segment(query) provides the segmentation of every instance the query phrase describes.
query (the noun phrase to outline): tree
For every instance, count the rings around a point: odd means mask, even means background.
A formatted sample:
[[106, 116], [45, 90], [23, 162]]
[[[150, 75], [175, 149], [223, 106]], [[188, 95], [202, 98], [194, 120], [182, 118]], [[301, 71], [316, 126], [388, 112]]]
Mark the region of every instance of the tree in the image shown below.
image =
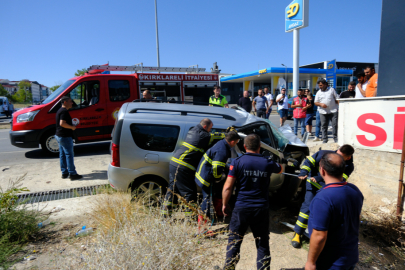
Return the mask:
[[53, 92], [58, 89], [61, 85], [56, 85], [51, 87], [48, 89], [52, 92]]
[[87, 69], [85, 68], [81, 69], [80, 69], [75, 72], [75, 76], [83, 76], [87, 71]]
[[0, 96], [4, 96], [8, 98], [10, 102], [16, 102], [16, 101], [10, 93], [0, 84]]
[[0, 96], [7, 96], [9, 94], [7, 90], [5, 90], [3, 86], [0, 84]]
[[18, 86], [19, 90], [11, 97], [17, 102], [21, 102], [23, 103], [28, 102], [32, 102], [32, 94], [29, 90], [29, 89], [31, 85], [28, 81], [23, 80], [19, 82]]

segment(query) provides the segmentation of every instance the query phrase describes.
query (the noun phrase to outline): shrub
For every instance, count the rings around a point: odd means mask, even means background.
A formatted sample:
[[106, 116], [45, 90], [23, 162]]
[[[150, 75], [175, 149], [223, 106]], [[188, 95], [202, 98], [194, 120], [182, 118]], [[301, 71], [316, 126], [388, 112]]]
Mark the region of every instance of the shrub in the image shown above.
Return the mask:
[[17, 194], [21, 192], [28, 191], [26, 188], [22, 188], [20, 184], [23, 178], [22, 176], [16, 182], [10, 181], [9, 188], [4, 191], [0, 186], [0, 266], [7, 268], [12, 263], [9, 257], [19, 251], [32, 235], [36, 234], [39, 230], [38, 225], [41, 219], [41, 211], [27, 210], [26, 206], [21, 203], [17, 203]]

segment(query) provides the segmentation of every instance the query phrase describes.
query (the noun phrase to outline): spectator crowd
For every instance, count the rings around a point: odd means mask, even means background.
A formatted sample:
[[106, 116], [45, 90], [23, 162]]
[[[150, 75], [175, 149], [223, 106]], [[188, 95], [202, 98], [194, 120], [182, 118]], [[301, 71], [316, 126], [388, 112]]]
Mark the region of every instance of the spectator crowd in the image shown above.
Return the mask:
[[[244, 91], [243, 96], [239, 100], [238, 105], [248, 112], [256, 113], [257, 117], [268, 119], [271, 113], [273, 104], [277, 104], [277, 108], [280, 118], [280, 128], [284, 125], [289, 113], [289, 109], [293, 108], [294, 128], [294, 133], [298, 136], [298, 129], [301, 128], [301, 138], [307, 132], [310, 136], [314, 136], [314, 141], [319, 141], [328, 142], [328, 135], [329, 125], [331, 125], [333, 141], [337, 143], [337, 132], [339, 103], [338, 99], [349, 98], [361, 99], [366, 98], [376, 97], [377, 93], [377, 89], [378, 75], [375, 71], [374, 66], [370, 65], [356, 75], [358, 82], [354, 81], [350, 82], [347, 90], [338, 95], [335, 89], [329, 86], [328, 82], [324, 78], [317, 82], [319, 89], [314, 97], [310, 89], [299, 89], [296, 96], [290, 104], [287, 92], [285, 88], [281, 88], [281, 92], [275, 99], [267, 87], [258, 90], [258, 96], [251, 98], [249, 96], [249, 91]], [[316, 122], [315, 127], [315, 134], [312, 133], [313, 122], [314, 118]]]

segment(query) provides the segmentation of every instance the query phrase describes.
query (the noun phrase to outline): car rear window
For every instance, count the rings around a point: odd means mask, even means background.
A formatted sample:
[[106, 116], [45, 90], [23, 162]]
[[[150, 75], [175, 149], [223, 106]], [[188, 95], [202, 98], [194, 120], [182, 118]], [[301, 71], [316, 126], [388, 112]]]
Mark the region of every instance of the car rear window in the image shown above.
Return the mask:
[[142, 124], [130, 124], [130, 130], [135, 143], [138, 147], [145, 150], [163, 152], [173, 152], [176, 146], [180, 130], [179, 126], [160, 125]]

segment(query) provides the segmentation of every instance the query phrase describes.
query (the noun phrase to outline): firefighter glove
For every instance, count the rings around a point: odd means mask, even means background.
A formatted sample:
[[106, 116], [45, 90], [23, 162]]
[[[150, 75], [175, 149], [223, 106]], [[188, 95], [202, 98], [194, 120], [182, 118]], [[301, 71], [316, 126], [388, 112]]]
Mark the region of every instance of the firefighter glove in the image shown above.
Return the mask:
[[234, 126], [231, 126], [226, 129], [226, 133], [228, 133], [232, 131], [237, 132]]

